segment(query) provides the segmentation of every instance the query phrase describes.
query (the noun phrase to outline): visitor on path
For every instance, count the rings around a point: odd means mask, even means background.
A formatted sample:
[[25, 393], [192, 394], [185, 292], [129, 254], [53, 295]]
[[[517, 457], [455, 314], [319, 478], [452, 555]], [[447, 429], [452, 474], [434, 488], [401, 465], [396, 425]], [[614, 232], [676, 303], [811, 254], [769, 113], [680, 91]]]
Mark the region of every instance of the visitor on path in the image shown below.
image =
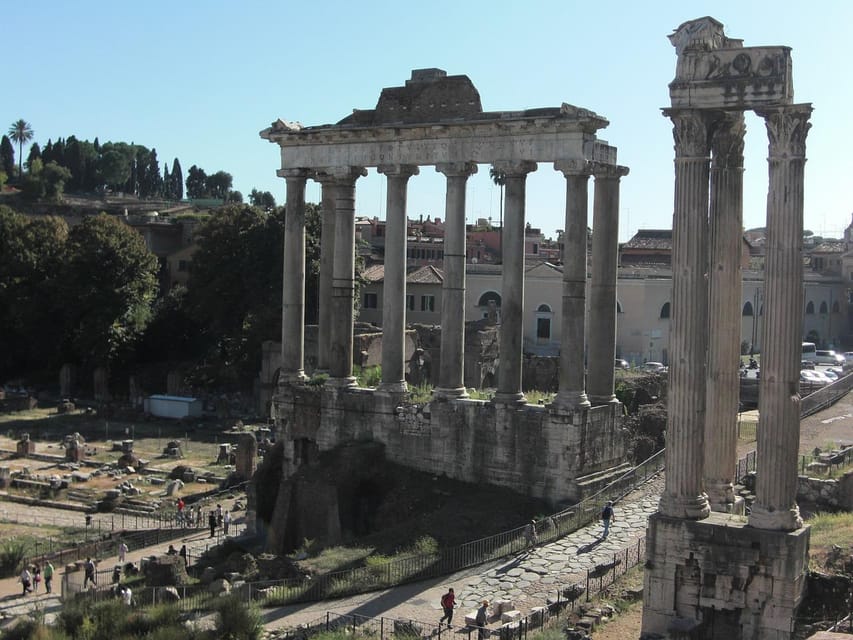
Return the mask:
[[447, 627], [450, 628], [452, 622], [454, 606], [455, 606], [455, 594], [453, 588], [449, 588], [448, 592], [442, 596], [440, 603], [444, 613], [439, 623], [439, 627], [446, 618], [447, 622]]
[[224, 534], [227, 536], [229, 533], [229, 528], [231, 521], [231, 516], [229, 511], [225, 511], [223, 518], [223, 522]]
[[87, 557], [86, 561], [84, 565], [84, 574], [83, 589], [85, 589], [90, 581], [92, 586], [96, 586], [95, 568], [95, 564], [90, 557]]
[[488, 607], [489, 603], [488, 600], [483, 600], [480, 607], [477, 611], [475, 619], [475, 622], [478, 629], [478, 640], [485, 640], [487, 633], [486, 624], [488, 616]]
[[216, 517], [217, 525], [220, 527], [224, 526], [223, 525], [223, 509], [221, 504], [217, 504], [216, 509]]
[[601, 518], [603, 525], [603, 533], [602, 538], [606, 538], [608, 536], [611, 522], [615, 522], [615, 518], [613, 506], [613, 502], [609, 500], [601, 512]]
[[175, 548], [173, 544], [169, 544], [168, 550], [167, 551], [167, 555], [178, 555], [178, 551]]
[[45, 585], [46, 593], [52, 593], [52, 581], [54, 572], [54, 568], [51, 562], [47, 560], [44, 570], [43, 574]]
[[121, 567], [120, 565], [116, 565], [113, 572], [112, 576], [112, 580], [113, 584], [117, 584], [120, 582], [121, 576]]
[[217, 520], [215, 512], [211, 511], [208, 518], [208, 523], [210, 530], [210, 538], [215, 537], [215, 532], [217, 524]]
[[125, 585], [121, 587], [120, 596], [124, 604], [129, 607], [132, 606], [132, 590], [127, 586]]
[[177, 522], [179, 526], [184, 527], [184, 513], [185, 503], [183, 499], [179, 497], [176, 503], [177, 513]]
[[534, 547], [538, 542], [538, 538], [536, 528], [535, 520], [531, 520], [526, 526], [524, 532], [524, 536], [528, 547]]
[[32, 577], [33, 585], [33, 592], [37, 594], [39, 589], [42, 578], [41, 570], [38, 564], [35, 564], [33, 568], [33, 573]]
[[196, 509], [196, 517], [195, 522], [196, 528], [202, 527], [203, 523], [203, 513], [200, 504]]
[[118, 547], [118, 558], [120, 563], [124, 564], [126, 560], [126, 555], [129, 550], [128, 545], [123, 540]]
[[188, 566], [188, 554], [186, 544], [183, 544], [179, 552], [179, 554], [182, 558], [184, 561], [185, 567]]
[[22, 585], [23, 590], [22, 595], [26, 595], [26, 594], [31, 592], [31, 575], [28, 567], [25, 566], [21, 573], [20, 578]]

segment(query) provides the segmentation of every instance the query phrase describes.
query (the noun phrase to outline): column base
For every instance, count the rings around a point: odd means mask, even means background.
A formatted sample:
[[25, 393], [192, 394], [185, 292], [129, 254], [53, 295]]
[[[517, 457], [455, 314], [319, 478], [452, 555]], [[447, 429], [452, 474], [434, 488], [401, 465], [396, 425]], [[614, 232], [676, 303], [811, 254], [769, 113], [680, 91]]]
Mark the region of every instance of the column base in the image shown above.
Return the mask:
[[559, 392], [550, 405], [551, 410], [560, 412], [571, 412], [589, 409], [591, 407], [591, 403], [584, 391], [568, 391], [564, 392]]
[[302, 369], [301, 369], [296, 371], [281, 372], [279, 376], [279, 383], [282, 384], [302, 383], [308, 380], [308, 377]]
[[[743, 498], [734, 495], [734, 488], [730, 482], [711, 482], [706, 479], [705, 484], [706, 493], [709, 505], [712, 511], [720, 513], [743, 514]], [[740, 504], [740, 511], [735, 510], [738, 501]]]
[[396, 394], [403, 394], [408, 392], [407, 382], [403, 381], [398, 381], [396, 382], [381, 382], [376, 389], [377, 393]]
[[527, 400], [522, 392], [497, 392], [492, 399], [492, 403], [496, 404], [511, 405], [517, 405], [526, 404]]
[[669, 494], [662, 494], [659, 505], [659, 510], [661, 514], [669, 517], [692, 520], [701, 520], [707, 518], [711, 511], [706, 494], [702, 493], [696, 496], [677, 496]]
[[740, 496], [736, 496], [730, 501], [720, 502], [709, 498], [709, 505], [712, 512], [742, 516], [746, 514], [744, 498]]
[[448, 400], [463, 399], [468, 398], [467, 389], [463, 386], [458, 388], [435, 388], [433, 392], [434, 398]]
[[346, 377], [329, 377], [326, 381], [325, 385], [332, 387], [344, 388], [356, 386], [357, 380], [354, 376], [348, 376]]
[[788, 509], [780, 510], [770, 510], [756, 502], [752, 506], [748, 521], [748, 525], [757, 529], [776, 531], [795, 531], [803, 527], [803, 521], [800, 515], [798, 506], [796, 503]]
[[592, 405], [596, 406], [618, 402], [618, 400], [614, 394], [603, 396], [589, 395], [589, 401]]

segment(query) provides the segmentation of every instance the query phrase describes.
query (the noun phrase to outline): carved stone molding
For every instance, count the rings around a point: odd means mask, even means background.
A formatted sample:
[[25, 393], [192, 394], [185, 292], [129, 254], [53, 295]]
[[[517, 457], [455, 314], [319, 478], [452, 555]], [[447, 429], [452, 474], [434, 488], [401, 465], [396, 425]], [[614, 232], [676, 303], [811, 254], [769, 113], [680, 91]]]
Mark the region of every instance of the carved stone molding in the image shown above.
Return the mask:
[[278, 169], [275, 174], [279, 177], [287, 179], [306, 179], [311, 176], [312, 172], [307, 169], [301, 168], [290, 168], [286, 169]]
[[811, 104], [798, 104], [771, 108], [756, 109], [756, 114], [764, 118], [769, 140], [769, 158], [774, 159], [805, 159], [805, 144], [807, 135], [811, 125], [808, 121], [813, 110]]
[[522, 160], [511, 160], [509, 161], [500, 161], [492, 163], [495, 170], [507, 177], [522, 177], [529, 173], [536, 171], [538, 167], [537, 162]]
[[624, 166], [600, 163], [591, 163], [592, 173], [596, 179], [613, 179], [618, 180], [629, 174], [629, 168]]
[[452, 162], [450, 163], [439, 163], [435, 165], [436, 171], [443, 174], [447, 177], [467, 177], [477, 173], [478, 167], [476, 163], [472, 162]]
[[391, 177], [409, 178], [409, 177], [419, 174], [419, 167], [416, 165], [402, 164], [386, 164], [384, 165], [379, 165], [377, 168], [378, 173]]
[[335, 183], [344, 184], [353, 184], [358, 178], [366, 176], [368, 172], [365, 167], [357, 166], [341, 166], [337, 167], [330, 167], [320, 168], [316, 170], [318, 176], [322, 174]]
[[554, 162], [554, 169], [563, 173], [565, 177], [572, 176], [588, 176], [592, 174], [593, 170], [593, 163], [584, 159], [571, 159], [567, 160], [561, 160]]
[[743, 167], [744, 139], [746, 128], [743, 112], [725, 113], [715, 126], [710, 140], [714, 166], [719, 168], [728, 167]]
[[711, 117], [708, 113], [693, 109], [664, 109], [663, 113], [673, 121], [673, 135], [676, 158], [708, 158], [710, 151], [710, 137], [709, 126]]

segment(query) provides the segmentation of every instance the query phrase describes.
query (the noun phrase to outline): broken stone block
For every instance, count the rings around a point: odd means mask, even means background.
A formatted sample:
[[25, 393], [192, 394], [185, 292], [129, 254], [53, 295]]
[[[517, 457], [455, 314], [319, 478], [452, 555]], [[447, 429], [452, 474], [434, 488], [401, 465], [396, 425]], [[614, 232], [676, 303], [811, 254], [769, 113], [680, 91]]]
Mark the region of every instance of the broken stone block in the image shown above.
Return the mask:
[[522, 612], [517, 610], [508, 610], [500, 613], [501, 622], [505, 624], [518, 621], [522, 618]]

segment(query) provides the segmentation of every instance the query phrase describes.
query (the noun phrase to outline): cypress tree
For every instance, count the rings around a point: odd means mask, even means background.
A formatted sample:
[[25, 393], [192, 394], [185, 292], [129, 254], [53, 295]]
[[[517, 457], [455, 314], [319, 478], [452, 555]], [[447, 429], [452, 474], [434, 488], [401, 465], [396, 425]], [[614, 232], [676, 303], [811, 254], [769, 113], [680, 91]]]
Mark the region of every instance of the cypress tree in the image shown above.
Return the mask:
[[0, 141], [0, 170], [4, 171], [10, 179], [14, 175], [15, 163], [15, 156], [14, 147], [11, 141], [7, 135], [3, 135]]
[[184, 186], [182, 170], [178, 159], [176, 157], [173, 162], [171, 174], [173, 190], [173, 196], [175, 200], [182, 200], [184, 193]]

